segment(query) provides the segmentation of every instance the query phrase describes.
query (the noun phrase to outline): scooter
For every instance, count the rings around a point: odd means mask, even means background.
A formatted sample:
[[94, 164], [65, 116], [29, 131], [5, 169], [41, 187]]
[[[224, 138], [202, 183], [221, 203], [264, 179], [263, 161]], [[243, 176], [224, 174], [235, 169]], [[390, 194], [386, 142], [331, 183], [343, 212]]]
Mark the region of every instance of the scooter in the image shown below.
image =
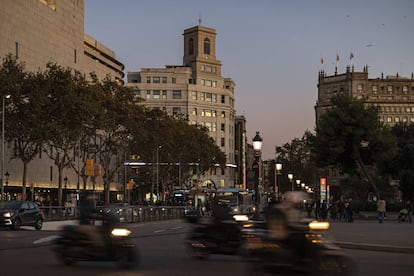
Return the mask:
[[199, 259], [205, 258], [212, 254], [221, 254], [234, 255], [239, 254], [242, 244], [242, 226], [243, 222], [248, 220], [248, 217], [243, 215], [234, 215], [233, 220], [223, 221], [219, 222], [210, 217], [206, 217], [199, 219], [196, 223], [192, 221], [193, 227], [187, 238], [188, 253], [193, 257]]
[[[129, 269], [135, 267], [138, 263], [138, 252], [135, 244], [131, 242], [128, 238], [131, 234], [130, 230], [124, 227], [118, 227], [102, 219], [101, 225], [67, 225], [63, 227], [59, 237], [54, 240], [54, 250], [61, 261], [66, 265], [71, 265], [80, 261], [107, 261], [116, 262], [120, 268]], [[100, 235], [95, 237], [92, 235]], [[100, 242], [97, 242], [97, 237]], [[90, 228], [85, 228], [85, 226]]]
[[248, 266], [251, 275], [263, 275], [285, 273], [294, 273], [316, 275], [355, 275], [356, 271], [356, 267], [354, 263], [340, 248], [336, 246], [326, 237], [325, 233], [329, 226], [329, 222], [307, 221], [303, 221], [299, 227], [287, 227], [288, 235], [282, 238], [274, 237], [267, 227], [266, 222], [254, 222], [247, 224], [243, 231], [243, 237], [244, 241], [243, 246], [242, 255]]

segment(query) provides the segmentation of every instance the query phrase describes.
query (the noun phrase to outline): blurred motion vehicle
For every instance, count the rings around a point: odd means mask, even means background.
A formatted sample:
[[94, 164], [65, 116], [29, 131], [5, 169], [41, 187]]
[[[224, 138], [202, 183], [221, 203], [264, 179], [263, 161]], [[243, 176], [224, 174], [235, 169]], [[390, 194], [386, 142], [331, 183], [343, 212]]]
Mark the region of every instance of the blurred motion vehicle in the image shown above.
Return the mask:
[[9, 227], [14, 230], [18, 230], [22, 226], [33, 226], [37, 230], [41, 230], [43, 223], [44, 219], [39, 207], [36, 203], [29, 201], [9, 201], [3, 202], [0, 206], [0, 226], [4, 226]]
[[138, 265], [138, 252], [135, 244], [129, 238], [131, 231], [124, 227], [120, 227], [118, 224], [119, 221], [117, 217], [107, 213], [102, 213], [101, 219], [95, 218], [95, 225], [68, 225], [64, 226], [59, 236], [56, 240], [53, 248], [57, 255], [65, 265], [70, 265], [80, 261], [107, 261], [116, 262], [122, 268], [128, 269]]
[[233, 215], [232, 210], [228, 203], [223, 201], [218, 201], [213, 208], [213, 216], [202, 216], [196, 219], [193, 217], [188, 217], [187, 219], [192, 225], [192, 229], [189, 234], [186, 242], [189, 250], [188, 251], [192, 257], [200, 259], [204, 258], [211, 254], [239, 254], [240, 250], [242, 247], [242, 230], [244, 222], [248, 221], [248, 217], [245, 215]]
[[254, 197], [253, 192], [243, 189], [231, 188], [226, 189], [219, 189], [215, 192], [214, 199], [215, 202], [219, 202], [221, 200], [227, 200], [231, 209], [232, 214], [240, 214], [247, 215], [251, 217], [255, 213], [256, 209], [254, 202]]
[[356, 268], [351, 260], [340, 248], [336, 246], [325, 236], [325, 232], [329, 227], [329, 223], [316, 221], [302, 220], [302, 226], [289, 226], [285, 229], [281, 226], [270, 226], [264, 222], [256, 222], [251, 224], [243, 230], [244, 236], [243, 251], [242, 256], [248, 262], [250, 275], [264, 275], [286, 273], [296, 273], [312, 275], [355, 275]]
[[99, 207], [100, 212], [102, 212], [116, 216], [117, 216], [120, 222], [126, 222], [127, 210], [131, 206], [127, 203], [111, 203], [110, 205], [104, 206]]

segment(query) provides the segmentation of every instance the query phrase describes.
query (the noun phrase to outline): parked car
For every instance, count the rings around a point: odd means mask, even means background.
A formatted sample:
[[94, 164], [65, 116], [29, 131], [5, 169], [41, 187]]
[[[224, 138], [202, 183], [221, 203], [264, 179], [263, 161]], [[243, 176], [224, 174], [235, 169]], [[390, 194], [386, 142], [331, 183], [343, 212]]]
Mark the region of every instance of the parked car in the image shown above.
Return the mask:
[[33, 226], [36, 230], [40, 230], [42, 228], [44, 219], [39, 207], [36, 203], [29, 201], [9, 201], [3, 202], [0, 206], [0, 226], [9, 227], [14, 230], [18, 230], [22, 226]]

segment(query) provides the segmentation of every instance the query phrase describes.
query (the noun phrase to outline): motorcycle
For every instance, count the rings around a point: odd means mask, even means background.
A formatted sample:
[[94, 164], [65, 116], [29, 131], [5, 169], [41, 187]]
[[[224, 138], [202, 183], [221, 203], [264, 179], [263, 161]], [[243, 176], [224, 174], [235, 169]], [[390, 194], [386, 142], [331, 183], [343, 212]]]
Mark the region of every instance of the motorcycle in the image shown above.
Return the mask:
[[138, 262], [138, 253], [135, 244], [131, 242], [128, 238], [131, 234], [130, 230], [124, 227], [120, 227], [103, 219], [100, 223], [102, 225], [68, 225], [64, 226], [58, 238], [55, 239], [53, 248], [55, 252], [65, 265], [71, 265], [80, 261], [109, 261], [116, 262], [119, 267], [126, 269], [132, 268], [136, 266]]
[[186, 242], [188, 247], [188, 251], [191, 256], [198, 259], [202, 259], [207, 257], [211, 254], [227, 254], [234, 255], [239, 254], [242, 244], [242, 226], [243, 222], [248, 220], [248, 217], [243, 215], [234, 215], [233, 220], [221, 221], [217, 221], [213, 218], [208, 216], [197, 219], [191, 218], [188, 221], [192, 223], [193, 229], [191, 230]]
[[[268, 227], [265, 222], [254, 222], [245, 225], [244, 232], [243, 252], [242, 256], [248, 264], [249, 271], [251, 275], [263, 275], [285, 273], [293, 273], [317, 275], [355, 275], [356, 269], [353, 261], [338, 247], [333, 244], [331, 240], [327, 239], [325, 234], [329, 227], [329, 222], [307, 221], [303, 221], [300, 226], [288, 227], [286, 233], [279, 236], [275, 236], [267, 229]], [[283, 233], [282, 229], [279, 233]]]

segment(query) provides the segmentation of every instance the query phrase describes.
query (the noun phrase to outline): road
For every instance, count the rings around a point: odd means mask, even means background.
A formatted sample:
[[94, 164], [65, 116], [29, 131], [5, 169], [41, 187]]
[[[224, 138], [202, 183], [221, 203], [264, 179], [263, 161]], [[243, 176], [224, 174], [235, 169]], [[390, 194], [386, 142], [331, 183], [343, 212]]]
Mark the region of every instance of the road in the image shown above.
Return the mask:
[[[130, 271], [119, 270], [116, 266], [110, 263], [98, 263], [88, 262], [80, 263], [70, 267], [66, 267], [60, 264], [52, 251], [49, 243], [32, 244], [33, 242], [41, 240], [57, 234], [57, 231], [35, 231], [31, 230], [12, 231], [4, 229], [0, 231], [0, 257], [1, 275], [45, 275], [57, 275], [61, 276], [70, 275], [155, 275], [195, 275], [199, 276], [206, 275], [246, 275], [246, 265], [238, 256], [227, 256], [213, 255], [209, 259], [200, 261], [192, 259], [187, 255], [184, 240], [190, 225], [177, 220], [175, 221], [128, 225], [133, 231], [134, 238], [139, 247], [141, 261], [138, 267]], [[414, 269], [413, 255], [380, 251], [353, 250], [345, 249], [345, 251], [356, 263], [358, 275], [390, 275], [395, 274], [400, 276], [411, 275]], [[344, 238], [347, 231], [353, 227], [361, 231], [368, 226], [363, 224], [350, 226], [346, 225], [342, 226], [338, 224], [334, 226], [336, 232]], [[346, 229], [342, 232], [338, 230]]]

